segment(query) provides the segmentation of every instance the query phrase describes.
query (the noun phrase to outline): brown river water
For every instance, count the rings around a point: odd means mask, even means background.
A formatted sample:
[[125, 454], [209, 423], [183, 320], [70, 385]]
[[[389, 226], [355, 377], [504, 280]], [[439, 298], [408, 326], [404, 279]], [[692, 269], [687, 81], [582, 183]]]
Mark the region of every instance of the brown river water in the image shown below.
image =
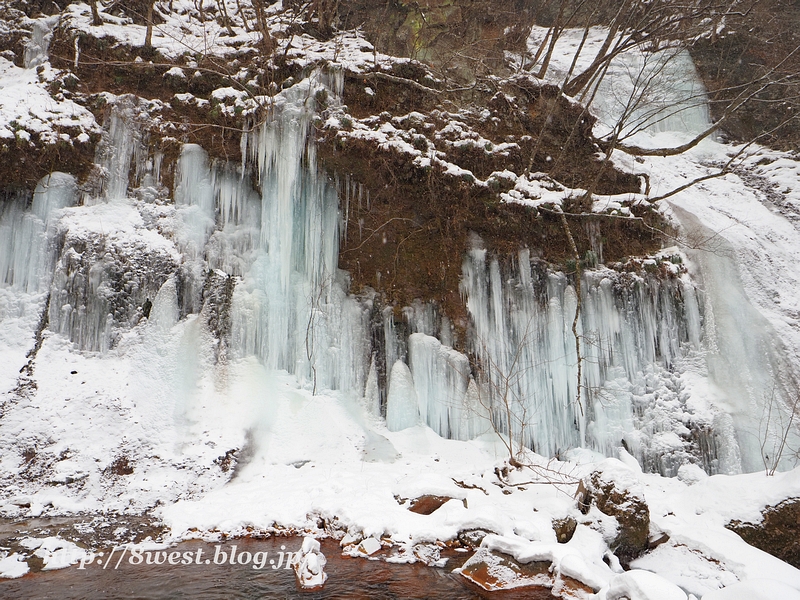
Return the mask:
[[[329, 579], [320, 591], [303, 591], [298, 588], [292, 570], [284, 568], [286, 552], [299, 550], [302, 538], [273, 537], [266, 539], [232, 539], [217, 543], [190, 541], [166, 549], [166, 553], [114, 556], [110, 562], [98, 557], [97, 563], [73, 566], [65, 569], [32, 573], [16, 580], [0, 580], [0, 599], [58, 600], [121, 599], [161, 600], [186, 598], [197, 599], [283, 599], [287, 598], [372, 600], [377, 599], [490, 599], [494, 600], [551, 599], [549, 591], [540, 587], [500, 592], [486, 592], [451, 571], [462, 563], [471, 553], [449, 553], [450, 559], [444, 568], [427, 567], [421, 564], [390, 564], [383, 561], [343, 557], [336, 541], [322, 540], [322, 551], [328, 560], [325, 569]], [[230, 564], [230, 551], [236, 545], [236, 564]], [[167, 558], [171, 555], [175, 564], [170, 565]], [[221, 552], [227, 553], [224, 564]]]

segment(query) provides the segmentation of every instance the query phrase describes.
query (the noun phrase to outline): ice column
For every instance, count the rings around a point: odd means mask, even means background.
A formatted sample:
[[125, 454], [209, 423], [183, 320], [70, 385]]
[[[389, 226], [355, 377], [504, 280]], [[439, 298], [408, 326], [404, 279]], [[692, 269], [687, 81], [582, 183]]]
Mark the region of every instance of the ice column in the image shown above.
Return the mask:
[[41, 18], [33, 21], [33, 28], [31, 38], [26, 44], [23, 60], [23, 64], [25, 68], [31, 68], [36, 67], [44, 63], [48, 60], [48, 52], [50, 43], [52, 39], [53, 29], [57, 24], [61, 16], [57, 14], [52, 16]]
[[337, 269], [340, 220], [336, 190], [317, 170], [313, 142], [309, 140], [308, 129], [313, 113], [313, 99], [317, 91], [330, 88], [318, 77], [312, 77], [285, 91], [275, 107], [271, 118], [247, 134], [244, 144], [249, 162], [256, 170], [261, 190], [259, 234], [252, 264], [234, 292], [232, 308], [232, 334], [234, 351], [241, 356], [256, 354], [270, 368], [288, 370], [314, 388], [340, 389], [363, 397], [369, 367], [368, 320], [366, 310], [346, 294], [346, 275]]
[[74, 177], [65, 173], [55, 172], [41, 179], [35, 189], [30, 210], [25, 209], [24, 197], [8, 204], [0, 217], [0, 284], [13, 287], [28, 293], [43, 291], [49, 287], [58, 250], [55, 238], [55, 224], [60, 209], [73, 205], [77, 195], [77, 187]]
[[397, 360], [391, 368], [386, 416], [387, 427], [391, 431], [397, 431], [417, 425], [420, 421], [419, 406], [413, 378], [410, 369], [403, 361]]

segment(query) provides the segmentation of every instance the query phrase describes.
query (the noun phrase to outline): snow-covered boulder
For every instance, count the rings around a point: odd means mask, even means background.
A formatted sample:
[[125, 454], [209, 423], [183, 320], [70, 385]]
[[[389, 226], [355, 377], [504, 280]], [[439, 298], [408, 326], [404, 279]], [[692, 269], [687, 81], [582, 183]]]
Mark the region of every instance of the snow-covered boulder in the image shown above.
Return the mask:
[[324, 567], [327, 561], [320, 548], [320, 543], [312, 537], [305, 537], [301, 549], [295, 556], [291, 563], [300, 586], [305, 589], [314, 589], [322, 587], [327, 579], [327, 575], [324, 571]]
[[743, 522], [737, 519], [729, 523], [725, 526], [739, 535], [748, 543], [800, 569], [800, 498], [790, 498], [772, 506], [767, 506], [763, 509], [760, 522]]
[[613, 540], [609, 540], [609, 546], [625, 565], [648, 549], [648, 542], [650, 518], [649, 509], [644, 496], [644, 492], [634, 473], [621, 462], [615, 459], [606, 459], [591, 474], [582, 480], [578, 493], [579, 506], [586, 515], [593, 505], [602, 513], [615, 518], [619, 526], [617, 533]]
[[762, 580], [755, 579], [744, 582], [737, 583], [719, 590], [703, 595], [702, 600], [800, 600], [800, 591], [785, 584], [772, 580]]
[[486, 548], [479, 548], [475, 554], [467, 560], [461, 568], [455, 571], [461, 575], [487, 591], [507, 589], [530, 586], [540, 586], [551, 587], [553, 583], [553, 578], [550, 573], [551, 562], [547, 561], [533, 561], [527, 564], [521, 564], [510, 556], [493, 552]]
[[648, 571], [634, 569], [617, 575], [612, 579], [607, 590], [598, 594], [599, 598], [606, 600], [687, 600], [687, 596], [679, 587], [656, 574]]

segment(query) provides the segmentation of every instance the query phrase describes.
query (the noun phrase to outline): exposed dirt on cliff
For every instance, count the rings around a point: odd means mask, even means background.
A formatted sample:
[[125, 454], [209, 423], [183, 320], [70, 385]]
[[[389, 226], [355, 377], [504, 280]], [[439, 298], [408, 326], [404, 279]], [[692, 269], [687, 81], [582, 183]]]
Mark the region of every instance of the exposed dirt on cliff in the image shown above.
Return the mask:
[[[430, 64], [399, 59], [367, 73], [347, 73], [342, 102], [334, 111], [340, 121], [337, 127], [320, 126], [317, 138], [321, 166], [333, 177], [349, 183], [342, 188], [341, 207], [348, 224], [341, 243], [340, 266], [351, 273], [353, 293], [376, 289], [384, 302], [399, 308], [417, 299], [439, 303], [444, 312], [465, 326], [466, 314], [459, 289], [463, 257], [476, 233], [492, 253], [509, 262], [521, 248], [529, 248], [534, 256], [557, 265], [573, 259], [561, 221], [553, 213], [502, 201], [500, 195], [514, 185], [513, 178], [525, 173], [548, 172], [552, 178], [572, 190], [592, 188], [601, 195], [641, 191], [638, 177], [601, 164], [591, 133], [595, 119], [582, 107], [563, 98], [556, 89], [523, 76], [504, 79], [503, 51], [523, 45], [532, 20], [519, 0], [458, 2], [431, 0], [422, 5], [401, 2], [378, 8], [356, 0], [342, 5], [339, 21], [340, 27], [362, 25], [379, 49], [427, 60]], [[241, 134], [249, 117], [213, 92], [227, 87], [248, 96], [266, 98], [295, 83], [311, 69], [276, 56], [269, 62], [252, 48], [241, 47], [228, 60], [189, 54], [169, 60], [155, 51], [94, 37], [73, 28], [57, 27], [50, 48], [50, 63], [62, 72], [51, 85], [52, 93], [80, 102], [92, 111], [98, 123], [108, 122], [112, 96], [136, 98], [142, 144], [152, 153], [162, 153], [161, 182], [166, 194], [171, 189], [181, 143], [200, 143], [214, 160], [241, 162]], [[659, 216], [643, 207], [639, 215], [646, 220], [610, 218], [589, 214], [568, 219], [581, 256], [601, 242], [606, 262], [649, 253], [659, 248], [660, 239], [647, 224], [664, 227]], [[77, 148], [46, 147], [12, 148], [0, 176], [6, 189], [31, 188], [40, 177], [52, 170], [69, 171], [90, 186], [98, 136]], [[397, 144], [408, 144], [411, 154], [381, 143], [373, 135], [384, 125], [395, 131]], [[565, 210], [587, 213], [592, 203], [577, 195], [564, 200]], [[276, 34], [290, 38], [311, 25], [300, 22]], [[317, 97], [318, 110], [326, 117], [329, 98]]]
[[[401, 83], [357, 80], [346, 83], [344, 99], [352, 116], [369, 124], [378, 115], [372, 129], [394, 129], [425, 155], [442, 156], [465, 171], [449, 170], [358, 135], [360, 131], [325, 130], [318, 149], [322, 164], [332, 176], [360, 186], [342, 194], [341, 204], [348, 223], [340, 251], [340, 266], [351, 273], [354, 292], [370, 287], [382, 294], [384, 302], [402, 308], [416, 298], [435, 301], [456, 321], [467, 317], [459, 292], [463, 256], [476, 233], [492, 253], [511, 260], [522, 247], [549, 263], [562, 264], [572, 257], [561, 219], [550, 212], [501, 201], [500, 194], [510, 187], [502, 176], [492, 175], [506, 170], [516, 173], [543, 170], [557, 156], [566, 155], [557, 179], [574, 188], [586, 187], [601, 169], [590, 134], [593, 121], [578, 106], [559, 99], [554, 88], [533, 86], [529, 80], [520, 80], [504, 91], [475, 89], [446, 99]], [[657, 250], [661, 239], [642, 221], [588, 215], [568, 219], [581, 255], [594, 248], [592, 240], [602, 239], [604, 259], [612, 261]], [[639, 179], [609, 167], [601, 175], [598, 191], [608, 194], [638, 191]], [[579, 196], [565, 202], [566, 210], [585, 211]], [[645, 210], [642, 214], [651, 225], [664, 226], [658, 216]]]
[[748, 11], [733, 14], [726, 18], [726, 27], [720, 34], [696, 40], [689, 49], [696, 66], [709, 92], [712, 116], [715, 121], [723, 117], [733, 101], [755, 93], [755, 100], [749, 102], [727, 119], [720, 129], [733, 139], [745, 141], [757, 138], [760, 143], [784, 150], [796, 150], [800, 145], [800, 129], [797, 125], [797, 74], [800, 70], [800, 57], [797, 52], [800, 39], [800, 5], [790, 0], [768, 0], [754, 3]]

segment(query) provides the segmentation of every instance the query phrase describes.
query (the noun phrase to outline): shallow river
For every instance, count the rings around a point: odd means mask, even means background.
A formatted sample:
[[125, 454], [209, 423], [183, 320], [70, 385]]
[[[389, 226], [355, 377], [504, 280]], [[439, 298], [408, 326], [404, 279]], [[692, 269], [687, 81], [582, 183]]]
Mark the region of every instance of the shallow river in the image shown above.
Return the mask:
[[[167, 554], [115, 555], [110, 562], [98, 556], [95, 563], [54, 571], [32, 573], [15, 580], [0, 580], [0, 599], [141, 599], [152, 600], [184, 598], [201, 599], [272, 599], [301, 598], [309, 600], [336, 598], [357, 600], [396, 599], [470, 599], [489, 598], [493, 600], [552, 599], [547, 589], [540, 588], [505, 592], [484, 592], [451, 571], [471, 554], [453, 555], [444, 569], [433, 568], [418, 564], [388, 564], [382, 561], [343, 557], [336, 541], [322, 540], [322, 550], [328, 561], [325, 569], [329, 579], [320, 591], [302, 591], [297, 588], [293, 571], [284, 567], [281, 550], [295, 551], [300, 548], [301, 538], [270, 538], [265, 540], [237, 539], [218, 543], [185, 542], [167, 550]], [[235, 544], [236, 550], [234, 564], [230, 564], [230, 554]], [[169, 554], [177, 564], [169, 565]]]

